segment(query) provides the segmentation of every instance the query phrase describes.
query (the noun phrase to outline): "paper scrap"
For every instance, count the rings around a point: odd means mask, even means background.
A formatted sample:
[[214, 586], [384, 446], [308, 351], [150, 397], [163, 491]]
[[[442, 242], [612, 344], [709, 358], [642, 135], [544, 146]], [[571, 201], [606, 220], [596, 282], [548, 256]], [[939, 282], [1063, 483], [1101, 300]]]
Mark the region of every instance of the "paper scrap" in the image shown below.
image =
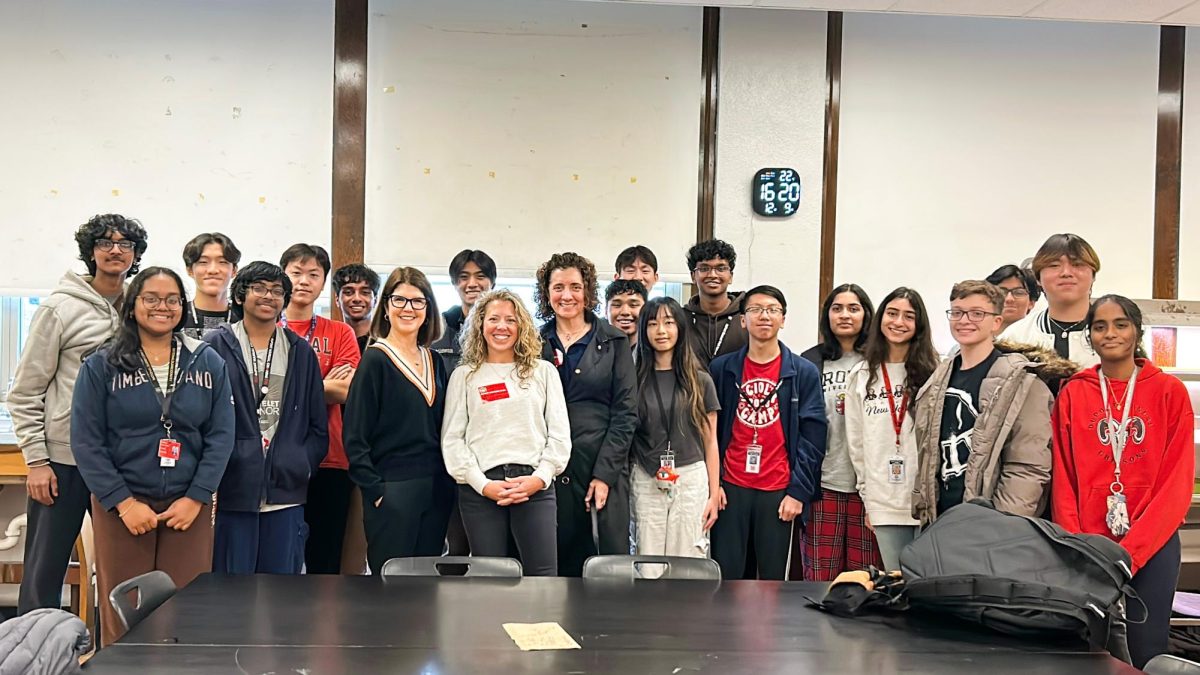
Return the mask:
[[556, 622], [546, 622], [533, 624], [511, 623], [504, 623], [503, 627], [510, 637], [522, 651], [545, 650], [580, 649], [580, 645]]

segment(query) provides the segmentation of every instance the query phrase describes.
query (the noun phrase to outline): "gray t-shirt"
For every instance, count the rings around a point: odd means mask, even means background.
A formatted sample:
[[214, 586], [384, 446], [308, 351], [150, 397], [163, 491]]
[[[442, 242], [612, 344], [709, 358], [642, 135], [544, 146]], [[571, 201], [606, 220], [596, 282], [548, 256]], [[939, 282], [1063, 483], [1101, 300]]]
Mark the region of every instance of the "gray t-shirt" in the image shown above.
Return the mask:
[[[268, 391], [260, 407], [262, 412], [259, 416], [260, 429], [265, 439], [271, 442], [279, 423], [290, 346], [282, 328], [277, 328], [274, 353], [271, 358], [270, 369], [270, 376], [267, 380]], [[253, 392], [256, 398], [261, 394], [260, 389], [265, 370], [268, 349], [254, 350], [250, 343], [242, 323], [238, 322], [234, 327], [234, 332], [239, 341]], [[258, 376], [257, 380], [255, 374], [257, 370]]]
[[[682, 386], [676, 387], [674, 372], [670, 370], [655, 370], [652, 377], [656, 379], [664, 410], [660, 407], [653, 383], [649, 381], [640, 388], [638, 409], [639, 423], [632, 443], [632, 457], [648, 474], [655, 475], [661, 464], [661, 457], [666, 453], [669, 418], [672, 392], [676, 396], [675, 408], [675, 420], [671, 441], [671, 449], [675, 457], [675, 466], [680, 467], [704, 460], [704, 438], [693, 422], [688, 400]], [[705, 412], [720, 411], [720, 405], [715, 386], [709, 373], [701, 371], [696, 374], [703, 390]]]
[[863, 360], [863, 356], [855, 352], [851, 352], [834, 361], [824, 361], [822, 379], [826, 415], [828, 420], [828, 435], [827, 452], [822, 465], [821, 486], [826, 489], [838, 492], [851, 493], [856, 492], [857, 478], [850, 458], [846, 435], [845, 410], [845, 402], [850, 369]]

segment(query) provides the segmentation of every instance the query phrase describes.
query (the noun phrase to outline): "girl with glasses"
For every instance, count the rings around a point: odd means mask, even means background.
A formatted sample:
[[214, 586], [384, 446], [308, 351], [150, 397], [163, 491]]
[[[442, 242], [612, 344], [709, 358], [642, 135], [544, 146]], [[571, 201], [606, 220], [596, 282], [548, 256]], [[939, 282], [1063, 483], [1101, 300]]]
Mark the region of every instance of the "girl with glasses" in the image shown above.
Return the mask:
[[434, 556], [442, 554], [449, 517], [456, 499], [456, 489], [443, 461], [441, 435], [448, 377], [441, 355], [429, 348], [441, 333], [440, 316], [430, 283], [422, 272], [409, 266], [394, 269], [382, 288], [381, 300], [372, 322], [372, 342], [363, 355], [347, 399], [343, 438], [353, 480], [362, 492], [368, 563], [373, 574], [379, 574], [384, 562], [393, 557]]

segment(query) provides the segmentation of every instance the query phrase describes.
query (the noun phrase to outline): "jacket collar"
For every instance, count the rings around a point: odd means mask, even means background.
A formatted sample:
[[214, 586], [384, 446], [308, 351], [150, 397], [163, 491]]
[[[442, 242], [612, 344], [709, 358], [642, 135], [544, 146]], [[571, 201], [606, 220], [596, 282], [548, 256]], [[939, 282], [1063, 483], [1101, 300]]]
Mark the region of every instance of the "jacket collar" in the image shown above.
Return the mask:
[[[727, 373], [733, 375], [736, 380], [740, 381], [743, 374], [745, 361], [748, 355], [748, 345], [729, 355], [733, 357], [725, 360], [723, 364], [723, 370]], [[797, 373], [793, 359], [793, 354], [786, 344], [780, 341], [781, 358], [780, 377], [781, 381], [793, 376]]]
[[[594, 329], [592, 340], [596, 342], [611, 342], [617, 339], [629, 340], [626, 335], [603, 319], [587, 313], [585, 319]], [[556, 318], [551, 318], [540, 328], [540, 333], [544, 341], [549, 344], [551, 336], [555, 335], [556, 325]]]

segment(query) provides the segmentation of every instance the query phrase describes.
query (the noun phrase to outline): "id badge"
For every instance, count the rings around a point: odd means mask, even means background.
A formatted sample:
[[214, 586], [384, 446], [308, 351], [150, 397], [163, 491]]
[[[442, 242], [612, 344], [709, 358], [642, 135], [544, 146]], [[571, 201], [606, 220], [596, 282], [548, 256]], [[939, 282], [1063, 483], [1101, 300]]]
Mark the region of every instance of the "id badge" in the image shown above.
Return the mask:
[[181, 454], [181, 443], [173, 439], [165, 438], [159, 440], [158, 451], [158, 455], [160, 459], [160, 466], [165, 467], [174, 467]]
[[746, 446], [746, 455], [745, 472], [748, 474], [759, 474], [761, 469], [762, 446], [757, 444], [750, 444]]
[[902, 484], [906, 482], [906, 474], [905, 459], [901, 456], [893, 456], [888, 459], [887, 472], [888, 483], [893, 484]]
[[1122, 536], [1128, 532], [1130, 528], [1130, 524], [1125, 493], [1111, 493], [1107, 498], [1107, 506], [1106, 523], [1113, 536]]
[[673, 453], [671, 454], [660, 455], [660, 468], [667, 468], [673, 470], [676, 468], [675, 459]]

